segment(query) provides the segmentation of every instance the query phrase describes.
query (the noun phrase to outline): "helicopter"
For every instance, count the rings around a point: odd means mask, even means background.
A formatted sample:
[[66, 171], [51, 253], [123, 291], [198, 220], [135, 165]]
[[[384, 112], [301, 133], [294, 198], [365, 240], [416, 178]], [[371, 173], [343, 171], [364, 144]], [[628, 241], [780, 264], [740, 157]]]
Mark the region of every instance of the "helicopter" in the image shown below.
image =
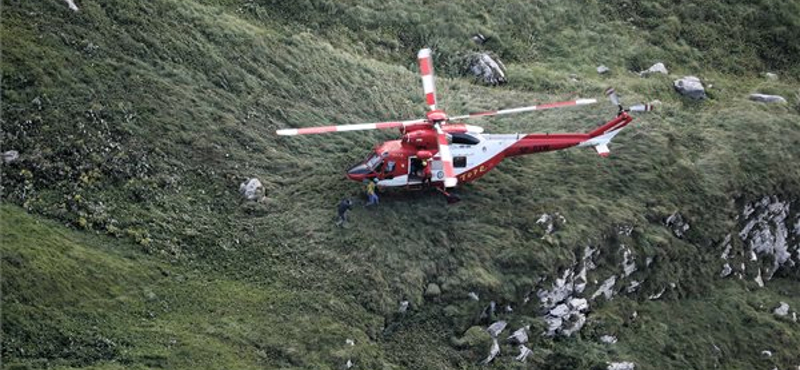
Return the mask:
[[437, 106], [431, 50], [426, 48], [419, 51], [417, 55], [425, 99], [429, 109], [424, 118], [410, 120], [343, 125], [284, 129], [277, 130], [277, 135], [288, 136], [366, 130], [399, 129], [402, 138], [379, 143], [366, 159], [348, 169], [346, 174], [349, 179], [359, 182], [374, 181], [380, 187], [399, 187], [408, 189], [435, 188], [445, 195], [450, 203], [458, 201], [459, 197], [447, 191], [461, 183], [475, 181], [497, 166], [503, 159], [516, 156], [546, 152], [575, 147], [592, 147], [600, 156], [607, 157], [610, 152], [608, 145], [615, 136], [633, 120], [629, 111], [651, 111], [652, 105], [640, 104], [624, 110], [614, 89], [607, 89], [606, 94], [619, 111], [615, 117], [590, 132], [581, 133], [527, 134], [487, 134], [482, 127], [465, 124], [461, 121], [475, 118], [594, 104], [597, 99], [580, 99], [507, 109], [470, 113], [465, 115], [449, 116]]

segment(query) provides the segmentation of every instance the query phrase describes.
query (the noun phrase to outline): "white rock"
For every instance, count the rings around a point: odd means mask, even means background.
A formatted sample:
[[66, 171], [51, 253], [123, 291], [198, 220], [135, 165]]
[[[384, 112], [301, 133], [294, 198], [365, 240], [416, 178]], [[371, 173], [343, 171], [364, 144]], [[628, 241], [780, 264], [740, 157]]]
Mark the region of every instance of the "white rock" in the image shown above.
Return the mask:
[[756, 93], [757, 94], [751, 94], [748, 98], [753, 101], [765, 103], [787, 103], [786, 99], [781, 96], [775, 95], [760, 94]]
[[794, 312], [792, 314], [792, 318], [793, 322], [797, 322], [798, 321], [797, 314], [798, 313]]
[[640, 76], [645, 76], [656, 73], [667, 74], [668, 74], [668, 71], [663, 63], [659, 62], [653, 65], [648, 69], [639, 73]]
[[635, 364], [631, 362], [611, 362], [613, 363], [609, 363], [608, 370], [634, 370], [635, 368]]
[[493, 343], [488, 356], [484, 361], [483, 363], [486, 364], [490, 363], [493, 360], [499, 355], [500, 351], [499, 342], [495, 339], [493, 339]]
[[3, 162], [7, 164], [16, 161], [19, 157], [19, 152], [15, 150], [10, 150], [8, 151], [7, 151], [2, 154]]
[[587, 300], [582, 298], [574, 298], [569, 301], [569, 305], [572, 309], [572, 310], [581, 312], [584, 311], [588, 310], [589, 306]]
[[75, 3], [74, 4], [74, 0], [65, 0], [68, 5], [69, 8], [74, 11], [78, 11], [79, 10]]
[[251, 178], [240, 184], [239, 190], [241, 195], [248, 200], [256, 200], [260, 199], [263, 195], [264, 189], [262, 183], [256, 178]]
[[635, 281], [631, 281], [630, 285], [626, 288], [627, 293], [632, 293], [636, 291], [640, 285], [641, 283], [637, 281], [633, 280]]
[[591, 298], [593, 300], [602, 294], [609, 301], [613, 296], [613, 288], [616, 282], [616, 276], [612, 274], [612, 276], [605, 280], [601, 286], [595, 291]]
[[505, 328], [508, 324], [506, 322], [501, 320], [496, 322], [492, 324], [486, 329], [489, 334], [493, 337], [497, 337]]
[[774, 73], [770, 72], [768, 72], [764, 75], [766, 79], [771, 80], [776, 80], [778, 79], [778, 75]]
[[764, 287], [764, 284], [761, 273], [761, 269], [759, 268], [757, 277], [753, 280], [757, 283], [757, 285], [762, 288]]
[[353, 367], [354, 365], [354, 364], [349, 358], [347, 362], [345, 365], [346, 368], [349, 369]]
[[629, 248], [625, 248], [623, 252], [623, 260], [622, 265], [624, 273], [624, 278], [630, 275], [637, 270], [635, 262], [635, 257], [633, 257], [632, 252]]
[[763, 350], [761, 353], [762, 356], [767, 357], [772, 357], [772, 352], [768, 350]]
[[723, 266], [723, 269], [720, 274], [720, 277], [724, 278], [728, 276], [732, 273], [732, 269], [729, 263], [725, 263]]
[[502, 62], [493, 58], [485, 53], [469, 56], [469, 61], [470, 65], [469, 70], [474, 76], [486, 84], [495, 85], [506, 83], [505, 68]]
[[601, 65], [596, 68], [598, 74], [604, 74], [609, 72], [610, 70], [609, 68], [604, 65]]
[[549, 311], [549, 314], [555, 317], [561, 317], [567, 315], [569, 312], [569, 307], [565, 304], [559, 304], [554, 308]]
[[400, 302], [399, 309], [398, 309], [400, 313], [405, 313], [408, 309], [409, 305], [409, 301], [408, 300], [404, 300]]
[[529, 348], [523, 345], [519, 345], [520, 354], [514, 358], [516, 360], [521, 362], [525, 362], [527, 357], [534, 352]]
[[471, 291], [468, 295], [469, 298], [475, 301], [479, 301], [479, 297], [476, 293]]
[[553, 336], [556, 332], [562, 325], [563, 324], [563, 320], [561, 318], [557, 317], [549, 316], [545, 316], [545, 321], [548, 325], [548, 327], [546, 335]]
[[355, 344], [354, 340], [349, 338], [345, 340], [346, 344], [350, 346], [354, 346]]
[[662, 290], [655, 294], [649, 296], [648, 299], [652, 300], [656, 300], [660, 298], [664, 293], [666, 291], [666, 287], [665, 286]]
[[[569, 337], [574, 333], [579, 331], [584, 325], [586, 321], [586, 316], [578, 312], [573, 312], [568, 316], [569, 320], [573, 325], [566, 328], [562, 327], [560, 331], [562, 334]], [[564, 324], [567, 324], [567, 321], [564, 321]]]
[[789, 312], [790, 306], [785, 302], [780, 302], [780, 303], [779, 307], [775, 308], [773, 312], [775, 315], [782, 316], [787, 316]]
[[523, 327], [513, 332], [513, 334], [507, 338], [507, 339], [513, 343], [519, 344], [523, 344], [528, 342], [527, 327]]
[[611, 344], [613, 344], [617, 342], [618, 340], [615, 336], [609, 335], [604, 335], [600, 337], [600, 341], [604, 343]]
[[706, 98], [705, 90], [702, 83], [698, 77], [692, 76], [686, 76], [680, 79], [675, 80], [673, 84], [675, 89], [682, 95], [690, 97], [692, 99], [698, 100]]

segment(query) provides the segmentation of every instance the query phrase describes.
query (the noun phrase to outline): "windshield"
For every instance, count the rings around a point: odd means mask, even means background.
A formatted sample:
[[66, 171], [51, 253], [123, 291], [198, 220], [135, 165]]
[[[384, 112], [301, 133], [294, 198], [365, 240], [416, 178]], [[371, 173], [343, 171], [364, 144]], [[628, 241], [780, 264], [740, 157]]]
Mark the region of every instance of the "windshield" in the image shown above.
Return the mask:
[[373, 155], [369, 157], [365, 163], [370, 169], [375, 170], [382, 162], [382, 158], [376, 154], [373, 154]]

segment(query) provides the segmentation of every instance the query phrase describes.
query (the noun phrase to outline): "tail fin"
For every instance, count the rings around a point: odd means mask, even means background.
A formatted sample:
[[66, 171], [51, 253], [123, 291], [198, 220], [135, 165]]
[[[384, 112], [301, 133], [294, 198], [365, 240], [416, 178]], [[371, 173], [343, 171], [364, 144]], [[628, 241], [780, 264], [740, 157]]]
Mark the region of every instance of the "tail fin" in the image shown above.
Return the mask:
[[600, 156], [607, 157], [610, 153], [608, 145], [611, 141], [621, 130], [634, 119], [627, 114], [628, 113], [623, 111], [620, 115], [598, 128], [589, 133], [590, 139], [583, 142], [578, 145], [580, 147], [594, 147], [594, 148]]

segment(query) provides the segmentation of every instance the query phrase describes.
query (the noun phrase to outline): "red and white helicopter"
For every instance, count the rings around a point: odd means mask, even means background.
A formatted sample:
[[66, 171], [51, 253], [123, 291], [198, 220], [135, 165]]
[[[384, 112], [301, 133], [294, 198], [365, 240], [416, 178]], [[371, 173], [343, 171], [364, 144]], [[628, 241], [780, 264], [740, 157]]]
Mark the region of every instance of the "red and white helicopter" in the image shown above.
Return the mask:
[[[471, 182], [481, 177], [507, 157], [551, 151], [573, 147], [592, 147], [603, 157], [609, 154], [608, 144], [632, 119], [628, 111], [648, 111], [652, 109], [650, 105], [635, 105], [626, 110], [621, 106], [614, 89], [610, 88], [605, 92], [614, 104], [619, 107], [619, 115], [589, 133], [528, 134], [484, 134], [481, 127], [461, 123], [457, 121], [481, 117], [525, 112], [597, 103], [595, 99], [583, 99], [448, 117], [445, 112], [437, 108], [431, 53], [431, 49], [422, 49], [417, 53], [426, 101], [430, 109], [424, 118], [414, 120], [286, 129], [278, 130], [276, 134], [287, 136], [365, 130], [398, 128], [403, 136], [398, 140], [391, 140], [378, 145], [365, 161], [350, 168], [346, 175], [354, 181], [377, 180], [377, 186], [419, 188], [426, 182], [423, 173], [429, 174], [429, 183], [447, 196], [449, 201], [457, 201], [457, 197], [452, 196], [446, 191], [461, 182]], [[422, 172], [422, 162], [430, 162], [430, 171]]]

